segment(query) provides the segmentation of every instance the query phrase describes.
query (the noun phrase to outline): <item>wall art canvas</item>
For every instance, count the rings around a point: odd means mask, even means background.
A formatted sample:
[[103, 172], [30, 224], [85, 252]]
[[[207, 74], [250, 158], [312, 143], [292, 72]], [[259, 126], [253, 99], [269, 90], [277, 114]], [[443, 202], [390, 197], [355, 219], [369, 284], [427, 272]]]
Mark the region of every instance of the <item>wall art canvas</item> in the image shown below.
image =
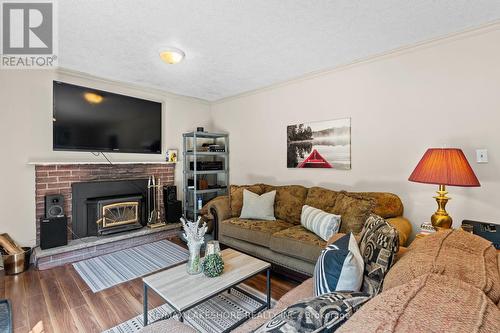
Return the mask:
[[287, 168], [327, 168], [343, 170], [347, 170], [351, 169], [351, 118], [304, 123], [287, 126]]

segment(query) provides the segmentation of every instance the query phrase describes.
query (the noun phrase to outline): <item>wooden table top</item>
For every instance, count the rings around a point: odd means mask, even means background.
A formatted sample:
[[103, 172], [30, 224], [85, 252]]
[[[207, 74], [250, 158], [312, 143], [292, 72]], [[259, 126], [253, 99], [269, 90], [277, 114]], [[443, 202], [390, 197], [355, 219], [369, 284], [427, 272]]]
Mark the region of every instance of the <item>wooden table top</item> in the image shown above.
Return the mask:
[[149, 276], [142, 279], [145, 284], [179, 311], [183, 311], [191, 307], [201, 301], [209, 298], [251, 277], [256, 274], [265, 270], [271, 266], [269, 263], [231, 249], [221, 251], [224, 262], [224, 270], [221, 276], [213, 278], [206, 277], [203, 273], [195, 275], [191, 275], [187, 273], [185, 264], [177, 266]]

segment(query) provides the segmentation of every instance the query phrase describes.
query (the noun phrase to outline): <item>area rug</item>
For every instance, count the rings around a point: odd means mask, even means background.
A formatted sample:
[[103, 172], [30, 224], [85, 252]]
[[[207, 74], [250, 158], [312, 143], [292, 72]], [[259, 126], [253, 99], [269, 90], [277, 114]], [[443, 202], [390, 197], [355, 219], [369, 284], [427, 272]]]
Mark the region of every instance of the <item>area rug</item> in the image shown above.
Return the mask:
[[12, 332], [12, 315], [11, 304], [9, 300], [3, 299], [5, 300], [0, 300], [0, 332]]
[[[242, 319], [251, 316], [249, 315], [261, 306], [260, 303], [234, 288], [229, 295], [226, 291], [183, 313], [184, 323], [192, 327], [202, 333], [219, 333], [226, 330]], [[103, 332], [104, 333], [133, 333], [143, 328], [143, 317], [142, 314]], [[178, 319], [171, 307], [166, 304], [148, 311], [148, 323], [152, 323], [158, 320], [172, 317]], [[239, 288], [265, 301], [264, 294], [244, 284], [239, 284]], [[273, 307], [275, 303], [273, 299], [272, 303]]]
[[74, 263], [73, 266], [94, 293], [98, 292], [116, 285], [159, 270], [173, 266], [188, 260], [188, 251], [185, 249], [167, 240], [163, 240], [157, 242], [146, 244], [93, 258]]

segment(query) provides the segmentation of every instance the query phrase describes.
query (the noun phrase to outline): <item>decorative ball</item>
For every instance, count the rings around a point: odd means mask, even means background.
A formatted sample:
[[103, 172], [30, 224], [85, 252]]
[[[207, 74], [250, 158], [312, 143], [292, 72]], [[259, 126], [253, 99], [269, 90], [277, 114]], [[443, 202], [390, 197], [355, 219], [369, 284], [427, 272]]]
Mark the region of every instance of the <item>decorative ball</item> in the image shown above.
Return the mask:
[[224, 263], [221, 256], [218, 254], [210, 254], [205, 257], [203, 264], [204, 274], [208, 277], [216, 277], [222, 274], [222, 273], [224, 269]]

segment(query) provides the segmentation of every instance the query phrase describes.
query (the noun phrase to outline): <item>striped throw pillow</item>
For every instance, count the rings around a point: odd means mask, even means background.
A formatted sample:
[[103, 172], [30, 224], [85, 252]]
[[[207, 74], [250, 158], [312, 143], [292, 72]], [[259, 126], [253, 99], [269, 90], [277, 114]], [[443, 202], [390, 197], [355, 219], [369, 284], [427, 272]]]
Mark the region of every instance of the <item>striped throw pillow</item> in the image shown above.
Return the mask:
[[363, 283], [364, 263], [356, 240], [353, 234], [349, 233], [342, 237], [332, 244], [328, 246], [323, 250], [318, 259], [316, 264], [313, 278], [315, 295], [318, 296], [336, 291], [359, 291]]
[[327, 213], [319, 209], [306, 205], [302, 206], [301, 221], [301, 225], [308, 230], [314, 233], [326, 241], [330, 239], [332, 235], [333, 235], [339, 232], [341, 221], [341, 216], [333, 214]]

